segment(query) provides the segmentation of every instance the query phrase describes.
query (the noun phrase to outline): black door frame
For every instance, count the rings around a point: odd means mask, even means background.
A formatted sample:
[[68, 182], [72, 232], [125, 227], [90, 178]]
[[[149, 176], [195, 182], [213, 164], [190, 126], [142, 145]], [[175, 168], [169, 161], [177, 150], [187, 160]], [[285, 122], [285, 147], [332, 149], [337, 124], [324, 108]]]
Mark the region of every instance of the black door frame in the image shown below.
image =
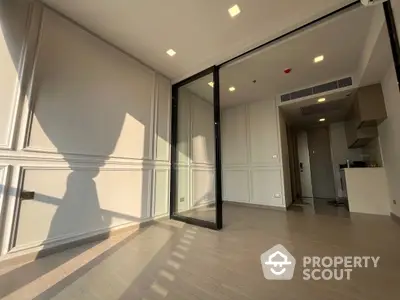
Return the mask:
[[[172, 97], [171, 150], [171, 168], [170, 191], [170, 218], [179, 221], [198, 226], [216, 230], [222, 229], [223, 225], [222, 198], [222, 174], [221, 151], [220, 109], [220, 93], [219, 66], [213, 66], [198, 73], [184, 80], [177, 83], [172, 86]], [[176, 166], [177, 160], [178, 124], [178, 111], [179, 101], [178, 92], [179, 88], [185, 85], [210, 74], [213, 74], [213, 81], [214, 83], [213, 90], [214, 122], [215, 152], [215, 205], [216, 209], [215, 222], [211, 222], [190, 217], [183, 216], [175, 213], [176, 209], [177, 177], [177, 171]]]
[[397, 79], [397, 81], [400, 88], [400, 47], [399, 43], [398, 34], [396, 27], [395, 19], [391, 2], [390, 0], [389, 0], [385, 2], [384, 1], [383, 6], [384, 12], [388, 31], [392, 53]]

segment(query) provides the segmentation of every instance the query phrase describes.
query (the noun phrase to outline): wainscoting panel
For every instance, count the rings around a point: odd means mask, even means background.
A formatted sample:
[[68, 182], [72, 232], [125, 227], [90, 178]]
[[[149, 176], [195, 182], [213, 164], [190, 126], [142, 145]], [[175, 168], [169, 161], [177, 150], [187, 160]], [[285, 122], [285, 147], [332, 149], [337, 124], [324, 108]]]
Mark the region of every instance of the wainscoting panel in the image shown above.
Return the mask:
[[[169, 208], [171, 84], [169, 80], [125, 53], [100, 39], [56, 12], [44, 6], [40, 1], [10, 0], [0, 2], [0, 105], [0, 224], [1, 258], [54, 246], [137, 224], [168, 213]], [[187, 131], [185, 142], [186, 168], [184, 177], [188, 183], [182, 187], [187, 210], [190, 202], [189, 135]], [[187, 121], [186, 130], [190, 127], [190, 102], [184, 115]], [[29, 199], [20, 200], [20, 193], [23, 189], [22, 196]]]
[[8, 186], [8, 175], [10, 166], [6, 165], [0, 165], [0, 221], [3, 215], [4, 201], [4, 200], [6, 197], [6, 193]]
[[251, 173], [252, 189], [252, 193], [253, 197], [251, 202], [255, 204], [273, 206], [281, 207], [285, 207], [282, 194], [283, 192], [282, 185], [281, 170], [267, 169], [260, 169], [256, 170], [252, 170]]
[[208, 169], [192, 168], [192, 207], [196, 207], [204, 204], [211, 203], [215, 202], [215, 169]]
[[176, 175], [176, 180], [177, 186], [176, 195], [176, 199], [172, 199], [172, 201], [175, 201], [177, 211], [179, 212], [188, 210], [189, 209], [191, 205], [190, 196], [190, 181], [189, 174], [190, 176], [189, 167], [187, 166], [180, 166], [177, 168]]
[[274, 101], [261, 101], [253, 103], [248, 106], [249, 112], [249, 130], [251, 157], [251, 163], [256, 164], [279, 165], [279, 147], [276, 108]]
[[240, 202], [244, 202], [246, 203], [250, 201], [249, 179], [249, 172], [246, 168], [245, 170], [224, 170], [223, 173], [224, 184], [223, 187], [223, 196], [224, 200], [229, 201]]
[[190, 154], [190, 144], [191, 124], [191, 120], [190, 99], [187, 94], [184, 90], [180, 89], [179, 92], [178, 120], [178, 131], [177, 136], [178, 134], [177, 147], [176, 145], [178, 151], [177, 156], [177, 162], [188, 165], [190, 162], [191, 155]]
[[247, 129], [246, 106], [244, 105], [243, 105], [223, 110], [221, 118], [221, 128], [222, 136], [221, 134], [222, 144], [222, 160], [224, 165], [235, 165], [246, 164], [248, 156], [247, 147]]
[[170, 159], [170, 128], [171, 106], [171, 82], [163, 76], [157, 75], [157, 106], [156, 121], [157, 125], [156, 136], [156, 160], [169, 161]]
[[170, 172], [168, 169], [158, 170], [156, 168], [155, 172], [154, 195], [153, 206], [154, 204], [154, 211], [153, 216], [159, 216], [168, 213], [169, 209], [169, 183], [170, 185], [169, 176]]
[[43, 23], [38, 50], [32, 94], [33, 114], [29, 138], [26, 145], [29, 150], [117, 157], [124, 157], [140, 159], [151, 159], [154, 131], [153, 126], [155, 82], [155, 73], [131, 58], [125, 55], [53, 12], [45, 9]]
[[26, 25], [29, 3], [20, 1], [0, 1], [0, 17], [1, 21], [0, 32], [0, 103], [1, 107], [0, 112], [0, 149], [11, 149], [12, 138], [14, 131], [18, 102], [21, 90], [21, 78], [23, 63], [23, 58], [24, 44], [26, 32]]
[[33, 199], [21, 200], [17, 225], [15, 246], [21, 248], [63, 239], [103, 230], [127, 223], [133, 224], [149, 218], [149, 208], [151, 196], [151, 170], [136, 169], [86, 168], [38, 168], [24, 168], [22, 190], [35, 192]]
[[275, 101], [272, 99], [227, 108], [222, 111], [222, 127], [221, 127], [223, 162], [223, 179], [224, 200], [229, 201], [249, 203], [268, 206], [283, 206], [283, 184], [281, 175], [282, 169], [278, 121]]
[[192, 126], [191, 130], [192, 148], [192, 161], [195, 163], [210, 164], [215, 165], [215, 147], [214, 124], [214, 117], [213, 104], [193, 95], [191, 103], [191, 108]]

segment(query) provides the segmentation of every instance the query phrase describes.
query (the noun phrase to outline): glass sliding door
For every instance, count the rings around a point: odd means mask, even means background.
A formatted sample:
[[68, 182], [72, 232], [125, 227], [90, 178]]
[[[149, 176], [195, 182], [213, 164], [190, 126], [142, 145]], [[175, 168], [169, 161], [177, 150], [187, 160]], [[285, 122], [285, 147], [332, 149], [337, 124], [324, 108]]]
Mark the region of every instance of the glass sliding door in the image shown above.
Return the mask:
[[200, 226], [215, 229], [222, 229], [222, 223], [221, 163], [220, 148], [220, 121], [219, 98], [219, 76], [217, 67], [212, 67], [173, 86], [172, 133], [171, 141], [172, 145], [171, 191], [170, 204], [170, 215], [173, 219]]

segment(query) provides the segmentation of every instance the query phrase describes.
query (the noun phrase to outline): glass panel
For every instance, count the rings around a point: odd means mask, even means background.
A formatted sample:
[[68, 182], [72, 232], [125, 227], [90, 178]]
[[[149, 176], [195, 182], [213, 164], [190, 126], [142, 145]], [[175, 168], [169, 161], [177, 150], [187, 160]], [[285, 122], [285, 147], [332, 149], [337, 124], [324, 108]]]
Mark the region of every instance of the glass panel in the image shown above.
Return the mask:
[[205, 226], [212, 227], [216, 225], [215, 184], [215, 140], [214, 117], [213, 74], [211, 73], [180, 87], [174, 92], [177, 99], [177, 132], [175, 172], [175, 188], [174, 205], [173, 217], [180, 217], [185, 221], [192, 223], [199, 221]]

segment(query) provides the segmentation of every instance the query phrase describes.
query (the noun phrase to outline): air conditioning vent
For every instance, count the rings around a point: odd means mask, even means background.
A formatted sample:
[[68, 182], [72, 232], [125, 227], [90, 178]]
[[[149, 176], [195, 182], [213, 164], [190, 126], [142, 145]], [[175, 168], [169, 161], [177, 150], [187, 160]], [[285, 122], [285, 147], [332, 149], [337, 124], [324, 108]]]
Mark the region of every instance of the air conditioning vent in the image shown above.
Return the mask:
[[291, 93], [291, 99], [296, 99], [309, 96], [313, 94], [313, 89], [311, 88], [306, 88], [308, 89], [304, 89], [297, 91]]
[[351, 86], [353, 84], [352, 79], [351, 77], [347, 77], [338, 80], [318, 85], [309, 88], [303, 89], [289, 93], [281, 95], [281, 102], [285, 102], [305, 97], [322, 93], [342, 88]]
[[333, 90], [338, 89], [338, 81], [335, 81], [331, 82], [323, 84], [313, 87], [313, 94], [317, 94], [322, 93]]
[[348, 78], [344, 78], [340, 80], [338, 80], [338, 84], [339, 88], [347, 87], [352, 85], [353, 84], [352, 79], [351, 77], [346, 77]]

